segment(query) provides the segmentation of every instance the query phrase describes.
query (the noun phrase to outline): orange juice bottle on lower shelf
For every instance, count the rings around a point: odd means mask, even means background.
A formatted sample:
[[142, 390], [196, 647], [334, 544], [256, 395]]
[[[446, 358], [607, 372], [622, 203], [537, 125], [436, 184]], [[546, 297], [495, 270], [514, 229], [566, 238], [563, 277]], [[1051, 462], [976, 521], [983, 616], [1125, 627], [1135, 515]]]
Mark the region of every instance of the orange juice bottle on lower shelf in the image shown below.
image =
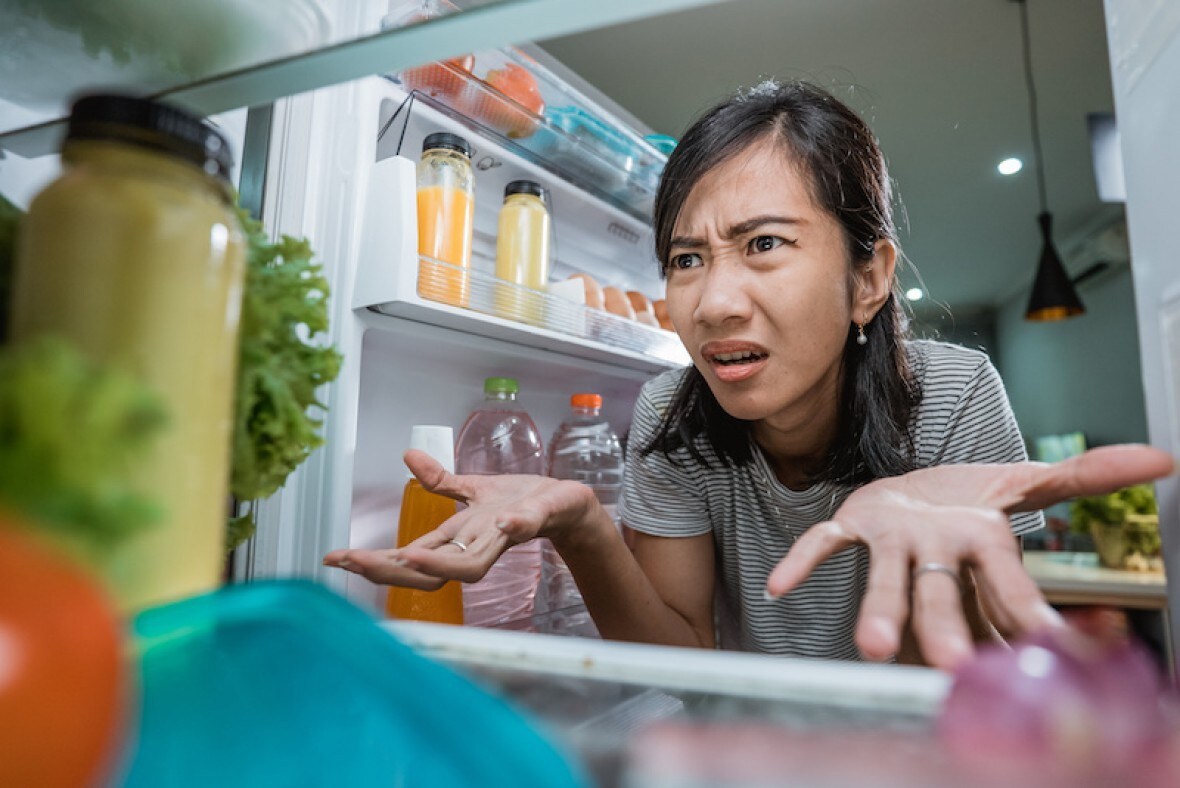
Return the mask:
[[[463, 608], [461, 584], [452, 580], [434, 592], [393, 586], [389, 588], [386, 601], [386, 612], [390, 617], [439, 623], [463, 624]], [[406, 483], [399, 518], [397, 547], [401, 548], [436, 528], [457, 512], [457, 503], [453, 500], [425, 490], [415, 478]], [[452, 473], [454, 468], [452, 431], [450, 427], [428, 426], [414, 426], [410, 447], [426, 451]]]
[[418, 292], [422, 297], [458, 306], [468, 307], [470, 283], [468, 271], [470, 267], [474, 217], [473, 176], [470, 160], [470, 147], [463, 138], [453, 134], [440, 133], [429, 135], [424, 142], [423, 153], [417, 169], [418, 253], [448, 265], [441, 265], [425, 259], [419, 262]]

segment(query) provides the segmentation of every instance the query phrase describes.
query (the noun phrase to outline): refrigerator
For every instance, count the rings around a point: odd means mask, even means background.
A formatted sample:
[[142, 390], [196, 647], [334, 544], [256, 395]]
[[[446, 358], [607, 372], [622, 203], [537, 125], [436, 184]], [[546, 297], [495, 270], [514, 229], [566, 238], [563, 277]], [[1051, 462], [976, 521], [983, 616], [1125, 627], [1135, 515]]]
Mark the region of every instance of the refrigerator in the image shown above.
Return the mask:
[[[360, 51], [353, 66], [333, 65], [327, 77], [274, 70], [276, 84], [297, 86], [274, 101], [254, 102], [266, 92], [250, 79], [211, 98], [195, 88], [180, 97], [214, 114], [239, 151], [241, 195], [272, 233], [308, 237], [332, 287], [330, 340], [345, 356], [340, 375], [320, 396], [327, 407], [323, 445], [256, 514], [258, 532], [232, 559], [234, 580], [309, 577], [372, 611], [381, 609], [383, 588], [320, 563], [330, 549], [392, 547], [406, 470], [401, 460], [414, 424], [460, 425], [480, 401], [485, 376], [516, 377], [522, 404], [547, 440], [566, 414], [571, 393], [593, 391], [604, 398], [604, 414], [622, 435], [643, 382], [689, 362], [675, 335], [546, 294], [528, 321], [498, 308], [492, 266], [497, 215], [504, 185], [521, 177], [548, 188], [553, 226], [552, 283], [586, 272], [602, 283], [660, 298], [663, 290], [652, 250], [650, 203], [664, 154], [643, 138], [652, 130], [538, 49], [516, 41], [513, 47], [476, 49], [476, 73], [513, 61], [538, 74], [548, 106], [572, 107], [573, 126], [547, 121], [525, 137], [508, 136], [482, 86], [462, 83], [460, 101], [442, 91], [412, 90], [401, 68], [384, 74]], [[602, 780], [659, 784], [662, 765], [635, 755], [635, 740], [649, 724], [690, 721], [786, 724], [795, 728], [887, 729], [898, 735], [869, 742], [867, 751], [905, 753], [927, 738], [949, 679], [926, 669], [815, 663], [741, 654], [688, 651], [528, 633], [393, 622], [389, 631], [424, 653], [475, 676], [554, 726]], [[461, 308], [418, 292], [414, 167], [424, 136], [438, 130], [463, 135], [474, 147], [476, 202], [471, 304]], [[1176, 366], [1180, 351], [1175, 311], [1178, 268], [1167, 256], [1161, 222], [1151, 224], [1144, 201], [1153, 156], [1170, 156], [1159, 136], [1127, 156], [1132, 249], [1155, 263], [1135, 271], [1153, 443], [1175, 451], [1180, 445]], [[1139, 29], [1157, 16], [1173, 20], [1153, 41], [1155, 56], [1120, 60], [1120, 54], [1137, 52], [1133, 37], [1111, 37], [1119, 111], [1154, 117], [1149, 97], [1175, 96], [1176, 73], [1165, 68], [1180, 42], [1175, 12], [1107, 0], [1109, 29]], [[366, 0], [320, 5], [321, 46], [343, 41], [404, 17], [407, 3]], [[0, 166], [0, 190], [22, 202], [57, 170], [53, 159], [17, 156]], [[1161, 515], [1169, 572], [1180, 577], [1180, 513], [1174, 479], [1161, 486]], [[722, 734], [700, 740], [671, 726], [683, 738], [650, 748], [675, 760], [694, 750], [721, 754], [730, 744]], [[434, 56], [451, 57], [468, 41], [512, 38], [506, 31], [482, 35], [456, 26], [453, 41], [420, 44]], [[906, 784], [944, 784], [941, 764], [928, 764]], [[19, 135], [0, 138], [0, 146], [28, 153], [43, 144]], [[626, 18], [625, 3], [603, 2], [596, 23]], [[537, 23], [538, 36], [575, 29]], [[650, 3], [664, 11], [700, 3]], [[1180, 598], [1172, 586], [1172, 615], [1180, 615]], [[577, 14], [575, 3], [549, 3]], [[514, 3], [543, 10], [544, 2]], [[1124, 127], [1124, 145], [1136, 140]]]

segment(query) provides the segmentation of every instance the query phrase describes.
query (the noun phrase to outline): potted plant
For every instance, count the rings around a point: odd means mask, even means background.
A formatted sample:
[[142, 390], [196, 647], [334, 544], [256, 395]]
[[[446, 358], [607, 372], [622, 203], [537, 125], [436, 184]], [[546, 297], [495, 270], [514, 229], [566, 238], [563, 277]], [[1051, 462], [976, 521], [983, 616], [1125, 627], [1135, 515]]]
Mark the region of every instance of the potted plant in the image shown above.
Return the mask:
[[1089, 533], [1093, 538], [1100, 563], [1108, 568], [1148, 570], [1158, 566], [1161, 547], [1158, 524], [1158, 509], [1152, 489], [1149, 485], [1136, 485], [1106, 495], [1078, 498], [1071, 504], [1071, 525], [1075, 532]]

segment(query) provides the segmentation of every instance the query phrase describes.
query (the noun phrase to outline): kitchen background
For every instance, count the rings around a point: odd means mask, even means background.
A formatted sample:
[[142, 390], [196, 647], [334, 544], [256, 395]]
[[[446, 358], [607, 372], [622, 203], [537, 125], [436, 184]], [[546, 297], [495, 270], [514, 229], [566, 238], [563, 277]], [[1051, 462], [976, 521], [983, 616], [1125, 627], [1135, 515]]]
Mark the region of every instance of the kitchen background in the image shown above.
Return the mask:
[[[987, 349], [1002, 374], [1017, 418], [1026, 437], [1081, 431], [1092, 445], [1148, 439], [1123, 203], [1102, 202], [1098, 195], [1087, 116], [1114, 111], [1102, 0], [1034, 0], [1027, 5], [1049, 207], [1055, 219], [1055, 239], [1068, 271], [1075, 276], [1101, 262], [1107, 267], [1078, 286], [1087, 314], [1060, 323], [1030, 323], [1023, 319], [1040, 249], [1030, 123], [1021, 52], [1020, 6], [1011, 0], [976, 0], [948, 3], [937, 0], [741, 0], [543, 42], [549, 52], [659, 132], [675, 135], [720, 96], [765, 77], [806, 79], [824, 85], [863, 114], [878, 134], [897, 187], [902, 246], [915, 269], [901, 275], [902, 288], [924, 287], [926, 298], [913, 304], [918, 333]], [[1025, 167], [1013, 176], [1000, 175], [996, 164], [1010, 156], [1022, 159]]]

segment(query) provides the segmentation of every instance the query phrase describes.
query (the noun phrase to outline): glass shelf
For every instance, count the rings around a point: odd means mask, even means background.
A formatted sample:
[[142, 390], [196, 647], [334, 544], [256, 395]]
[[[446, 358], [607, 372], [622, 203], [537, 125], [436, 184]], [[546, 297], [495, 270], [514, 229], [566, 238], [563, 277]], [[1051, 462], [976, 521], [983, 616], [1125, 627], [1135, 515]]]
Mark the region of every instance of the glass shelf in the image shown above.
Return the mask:
[[379, 73], [523, 41], [539, 40], [713, 3], [719, 0], [488, 0], [454, 13], [403, 27], [381, 30], [381, 13], [361, 20], [357, 5], [336, 0], [299, 0], [275, 5], [257, 0], [220, 0], [189, 4], [131, 0], [98, 4], [83, 0], [51, 4], [22, 0], [0, 8], [0, 122], [0, 148], [27, 157], [55, 152], [63, 135], [65, 107], [76, 92], [92, 89], [116, 89], [169, 99], [203, 115], [270, 103], [280, 98]]
[[465, 269], [421, 255], [417, 286], [417, 303], [406, 299], [374, 306], [378, 313], [399, 317], [411, 317], [419, 321], [509, 340], [523, 345], [606, 361], [655, 372], [686, 365], [690, 360], [680, 340], [674, 333], [499, 279], [477, 267]]
[[[585, 190], [594, 193], [645, 222], [649, 221], [659, 179], [668, 155], [563, 79], [517, 47], [506, 47], [404, 69], [387, 77], [411, 94], [410, 104], [418, 99], [474, 131]], [[443, 14], [453, 7], [444, 0], [426, 0], [426, 6]], [[400, 107], [388, 126], [400, 116], [403, 124], [409, 120]], [[413, 2], [413, 8], [422, 8], [422, 2]]]

